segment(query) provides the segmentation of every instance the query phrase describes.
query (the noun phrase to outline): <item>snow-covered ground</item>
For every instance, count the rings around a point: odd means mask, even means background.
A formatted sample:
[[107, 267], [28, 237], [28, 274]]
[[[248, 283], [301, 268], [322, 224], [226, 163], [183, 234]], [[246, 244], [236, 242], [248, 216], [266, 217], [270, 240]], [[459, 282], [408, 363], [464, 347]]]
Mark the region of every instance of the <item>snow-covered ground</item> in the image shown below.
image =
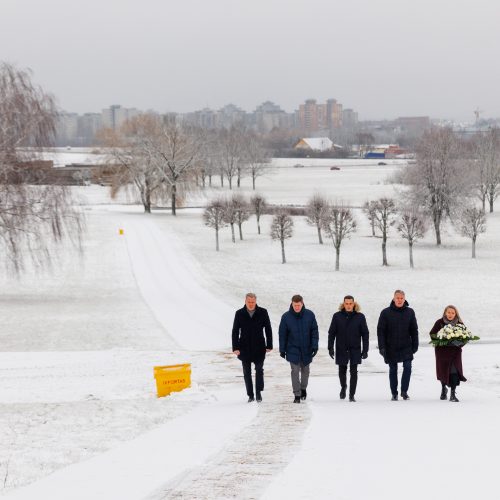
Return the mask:
[[[394, 233], [388, 244], [389, 268], [381, 268], [380, 239], [370, 237], [369, 227], [358, 210], [359, 230], [342, 248], [340, 273], [334, 272], [332, 244], [318, 245], [315, 230], [296, 217], [296, 235], [286, 243], [288, 263], [281, 265], [279, 245], [269, 239], [269, 217], [263, 221], [263, 234], [258, 236], [253, 218], [244, 227], [245, 240], [232, 244], [228, 229], [222, 233], [221, 252], [215, 252], [213, 231], [203, 226], [199, 210], [181, 210], [177, 218], [161, 212], [146, 216], [135, 207], [101, 204], [107, 200], [94, 190], [88, 201], [88, 236], [84, 255], [63, 251], [53, 273], [2, 278], [0, 346], [0, 492], [14, 499], [51, 498], [135, 499], [208, 498], [305, 498], [372, 499], [470, 497], [496, 498], [495, 465], [500, 436], [496, 429], [500, 405], [500, 348], [498, 326], [500, 219], [496, 213], [488, 217], [488, 232], [478, 240], [478, 260], [471, 260], [469, 242], [446, 228], [443, 248], [436, 249], [430, 235], [415, 247], [415, 270], [408, 269], [406, 244]], [[230, 352], [230, 332], [233, 313], [249, 289], [257, 293], [259, 303], [270, 310], [277, 345], [277, 324], [293, 293], [301, 293], [318, 316], [322, 348], [313, 363], [307, 404], [293, 405], [288, 366], [275, 351], [266, 360], [266, 387], [263, 404], [247, 404], [240, 364]], [[334, 172], [317, 164], [303, 168], [277, 167], [271, 175], [258, 180], [259, 190], [275, 203], [304, 203], [314, 190], [358, 204], [395, 190], [385, 179], [395, 167], [350, 166]], [[388, 304], [394, 288], [404, 288], [417, 315], [421, 331], [421, 347], [415, 359], [409, 401], [390, 402], [386, 367], [375, 349], [377, 313]], [[372, 339], [369, 359], [362, 364], [356, 404], [339, 400], [337, 370], [324, 349], [329, 320], [345, 292], [355, 294], [367, 316]], [[485, 340], [464, 349], [465, 376], [470, 380], [459, 388], [460, 404], [438, 401], [440, 387], [435, 379], [433, 350], [427, 345], [427, 332], [448, 302], [458, 307], [467, 325]], [[156, 399], [152, 366], [191, 362], [193, 371], [193, 388], [164, 398]], [[247, 180], [242, 191], [251, 192]], [[90, 188], [80, 188], [85, 197]]]

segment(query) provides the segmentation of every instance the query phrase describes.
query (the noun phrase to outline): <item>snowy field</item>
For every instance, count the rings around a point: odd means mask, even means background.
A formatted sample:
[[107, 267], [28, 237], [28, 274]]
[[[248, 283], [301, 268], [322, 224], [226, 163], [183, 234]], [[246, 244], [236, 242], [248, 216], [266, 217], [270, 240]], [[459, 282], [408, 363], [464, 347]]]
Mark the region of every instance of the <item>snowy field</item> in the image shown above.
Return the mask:
[[[500, 218], [497, 213], [488, 216], [488, 231], [478, 239], [477, 260], [470, 259], [470, 243], [446, 226], [442, 248], [436, 249], [431, 234], [415, 248], [415, 270], [409, 270], [407, 245], [394, 231], [388, 243], [389, 268], [381, 268], [380, 239], [371, 237], [369, 227], [358, 209], [359, 231], [342, 247], [340, 272], [333, 271], [334, 253], [332, 244], [318, 245], [316, 233], [301, 217], [295, 217], [295, 236], [286, 243], [288, 264], [281, 265], [279, 244], [269, 240], [269, 216], [263, 220], [263, 234], [258, 236], [253, 218], [244, 225], [244, 241], [231, 242], [229, 229], [223, 229], [220, 252], [215, 252], [214, 231], [203, 226], [199, 209], [181, 210], [175, 219], [162, 210], [146, 217], [137, 206], [109, 204], [105, 191], [91, 187], [77, 189], [86, 205], [88, 235], [83, 256], [74, 251], [62, 251], [52, 273], [2, 278], [0, 348], [0, 494], [13, 499], [132, 499], [295, 498], [376, 499], [469, 498], [479, 495], [486, 500], [498, 498], [495, 476], [500, 437], [496, 426], [500, 411], [500, 334], [497, 326], [500, 266]], [[277, 325], [294, 292], [303, 294], [306, 306], [316, 312], [320, 329], [320, 352], [313, 362], [307, 404], [293, 405], [288, 365], [274, 352], [266, 358], [266, 387], [263, 404], [247, 404], [240, 364], [230, 352], [230, 333], [234, 310], [242, 305], [245, 292], [256, 291], [259, 304], [269, 309], [277, 342]], [[394, 194], [399, 188], [386, 182], [398, 166], [352, 165], [329, 159], [293, 165], [280, 161], [269, 175], [257, 180], [258, 190], [272, 202], [302, 204], [315, 191], [359, 205], [369, 199]], [[411, 401], [390, 402], [387, 369], [376, 349], [376, 323], [380, 310], [388, 305], [394, 288], [404, 288], [417, 316], [422, 336], [410, 387]], [[326, 352], [327, 329], [332, 314], [345, 293], [354, 294], [367, 317], [371, 335], [370, 357], [361, 365], [356, 404], [338, 400], [338, 371]], [[460, 404], [439, 401], [440, 385], [435, 379], [433, 350], [427, 345], [427, 333], [448, 302], [456, 305], [469, 328], [483, 340], [464, 348], [464, 372], [469, 381], [459, 387]], [[194, 382], [191, 389], [163, 398], [156, 399], [152, 366], [191, 362]], [[215, 187], [206, 197], [228, 192]], [[329, 171], [330, 164], [341, 165], [341, 171]], [[251, 194], [247, 179], [241, 189]]]

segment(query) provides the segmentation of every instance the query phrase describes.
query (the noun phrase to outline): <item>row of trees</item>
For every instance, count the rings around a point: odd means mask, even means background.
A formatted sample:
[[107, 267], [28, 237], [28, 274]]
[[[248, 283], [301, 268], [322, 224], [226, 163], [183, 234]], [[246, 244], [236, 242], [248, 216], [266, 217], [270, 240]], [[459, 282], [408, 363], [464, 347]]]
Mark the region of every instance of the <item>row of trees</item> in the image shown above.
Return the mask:
[[[260, 218], [265, 213], [273, 213], [270, 233], [271, 239], [281, 241], [282, 263], [286, 263], [285, 241], [293, 236], [294, 223], [289, 208], [281, 207], [272, 210], [261, 195], [254, 195], [248, 203], [241, 194], [235, 194], [230, 198], [216, 198], [207, 205], [203, 215], [204, 223], [215, 230], [216, 250], [219, 251], [219, 231], [226, 226], [231, 226], [232, 241], [235, 242], [235, 225], [239, 227], [239, 238], [243, 240], [242, 224], [249, 219], [251, 214], [255, 214], [259, 233], [261, 235]], [[397, 205], [396, 200], [384, 197], [364, 204], [363, 211], [370, 223], [373, 237], [381, 237], [382, 259], [382, 266], [388, 266], [387, 243], [391, 226], [395, 227], [400, 236], [408, 242], [410, 267], [414, 268], [413, 246], [419, 239], [423, 238], [429, 226], [428, 218], [422, 210]], [[352, 208], [341, 202], [330, 203], [326, 198], [320, 195], [315, 195], [308, 201], [305, 212], [307, 224], [316, 227], [319, 244], [323, 244], [323, 233], [330, 239], [335, 250], [335, 270], [339, 270], [341, 245], [347, 239], [357, 230], [357, 222]], [[472, 258], [476, 256], [475, 248], [477, 237], [486, 230], [485, 213], [479, 207], [465, 206], [453, 221], [462, 235], [472, 240]]]
[[153, 204], [171, 201], [172, 215], [176, 215], [178, 203], [182, 201], [187, 193], [198, 187], [212, 187], [214, 177], [218, 177], [223, 187], [225, 179], [232, 190], [234, 181], [239, 188], [243, 177], [251, 177], [254, 190], [257, 178], [264, 173], [268, 159], [259, 139], [255, 133], [242, 127], [210, 131], [183, 124], [176, 123], [154, 114], [147, 114], [132, 118], [117, 131], [109, 129], [102, 131], [101, 140], [109, 152], [108, 162], [112, 167], [112, 196], [116, 196], [121, 190], [134, 186], [140, 196], [145, 212], [150, 212]]

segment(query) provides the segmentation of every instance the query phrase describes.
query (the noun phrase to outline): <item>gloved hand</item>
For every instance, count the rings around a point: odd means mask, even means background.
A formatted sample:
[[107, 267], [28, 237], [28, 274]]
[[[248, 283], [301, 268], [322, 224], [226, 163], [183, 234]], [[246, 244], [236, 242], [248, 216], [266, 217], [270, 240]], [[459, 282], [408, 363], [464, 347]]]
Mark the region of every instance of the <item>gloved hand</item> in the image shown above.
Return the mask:
[[384, 348], [379, 348], [379, 351], [383, 358], [384, 357], [385, 359], [386, 355], [386, 349]]
[[335, 352], [334, 349], [330, 349], [329, 351], [329, 355], [333, 360], [335, 356]]
[[367, 352], [363, 352], [361, 357], [363, 358], [361, 359], [367, 359], [368, 355], [368, 354]]
[[287, 357], [286, 356], [286, 352], [280, 352], [280, 356], [283, 358]]
[[314, 358], [318, 351], [317, 349], [313, 349], [311, 352], [311, 356]]

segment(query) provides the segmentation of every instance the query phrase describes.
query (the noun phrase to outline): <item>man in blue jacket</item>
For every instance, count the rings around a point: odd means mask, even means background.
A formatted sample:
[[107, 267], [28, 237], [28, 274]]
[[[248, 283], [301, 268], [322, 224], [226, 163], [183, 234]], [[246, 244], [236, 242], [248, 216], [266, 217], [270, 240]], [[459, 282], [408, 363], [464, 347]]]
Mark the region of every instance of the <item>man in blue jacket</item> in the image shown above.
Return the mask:
[[299, 403], [307, 398], [307, 388], [310, 371], [310, 364], [317, 353], [318, 349], [319, 334], [316, 319], [313, 312], [305, 308], [302, 296], [298, 295], [294, 295], [288, 312], [284, 313], [282, 316], [279, 328], [279, 334], [280, 356], [290, 362], [292, 386], [294, 395], [294, 403]]

